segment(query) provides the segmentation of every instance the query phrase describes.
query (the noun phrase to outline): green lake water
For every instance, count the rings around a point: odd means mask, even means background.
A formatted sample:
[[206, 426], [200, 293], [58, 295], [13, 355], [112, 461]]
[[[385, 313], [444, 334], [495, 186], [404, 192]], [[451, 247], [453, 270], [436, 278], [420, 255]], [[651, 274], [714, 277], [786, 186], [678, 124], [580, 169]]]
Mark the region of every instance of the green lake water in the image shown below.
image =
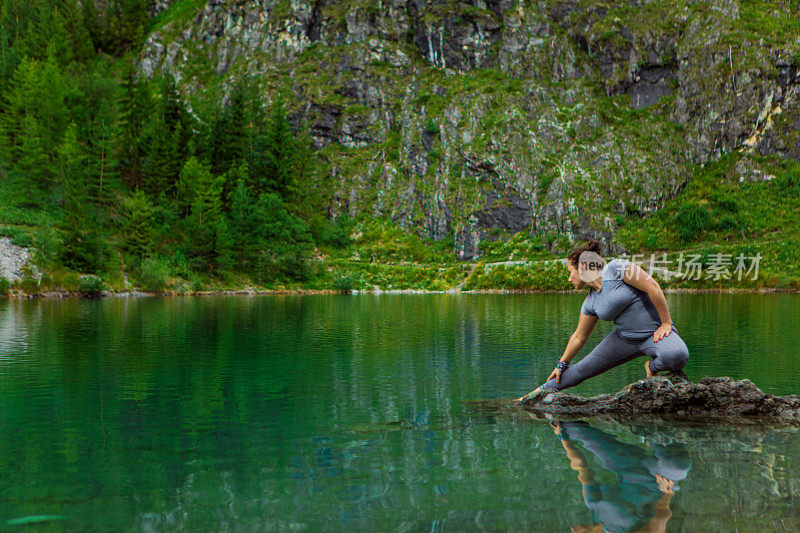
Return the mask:
[[[582, 295], [409, 295], [202, 297], [0, 302], [0, 530], [89, 531], [571, 531], [603, 521], [608, 529], [635, 531], [644, 526], [676, 531], [800, 531], [800, 434], [756, 425], [745, 429], [716, 425], [645, 423], [629, 426], [606, 421], [564, 422], [562, 441], [550, 425], [520, 410], [494, 409], [492, 400], [519, 396], [536, 387], [550, 373], [577, 321]], [[800, 295], [671, 294], [667, 297], [676, 327], [691, 352], [686, 371], [694, 379], [707, 375], [749, 379], [770, 394], [800, 393]], [[615, 391], [644, 376], [641, 358], [572, 389], [586, 395]], [[601, 321], [581, 354], [587, 353], [613, 326]], [[676, 491], [660, 491], [659, 478], [674, 478]]]

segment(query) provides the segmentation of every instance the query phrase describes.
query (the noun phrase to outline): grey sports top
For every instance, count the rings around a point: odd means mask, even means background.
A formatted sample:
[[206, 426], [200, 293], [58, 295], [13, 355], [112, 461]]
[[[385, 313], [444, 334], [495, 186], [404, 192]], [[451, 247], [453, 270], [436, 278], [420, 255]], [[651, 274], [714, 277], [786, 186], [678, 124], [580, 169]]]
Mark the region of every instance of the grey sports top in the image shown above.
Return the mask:
[[647, 293], [632, 286], [624, 281], [624, 273], [630, 261], [623, 259], [613, 259], [607, 263], [601, 272], [602, 287], [599, 292], [591, 287], [582, 305], [580, 312], [585, 315], [598, 317], [603, 320], [613, 321], [620, 336], [629, 339], [642, 339], [652, 334], [662, 323], [655, 307]]

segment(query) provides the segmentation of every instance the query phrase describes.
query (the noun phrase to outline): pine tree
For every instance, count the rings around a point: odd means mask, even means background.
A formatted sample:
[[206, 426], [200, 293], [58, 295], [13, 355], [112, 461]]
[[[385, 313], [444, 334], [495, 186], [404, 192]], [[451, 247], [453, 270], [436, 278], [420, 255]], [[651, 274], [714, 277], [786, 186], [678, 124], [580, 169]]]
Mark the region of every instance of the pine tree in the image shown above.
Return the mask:
[[104, 31], [102, 27], [96, 3], [93, 1], [82, 1], [81, 6], [83, 22], [90, 38], [93, 49], [98, 50], [103, 49], [105, 44], [104, 39]]
[[213, 138], [209, 140], [212, 147], [211, 156], [212, 171], [216, 174], [221, 175], [248, 159], [250, 149], [249, 130], [248, 125], [249, 121], [248, 104], [247, 100], [249, 92], [245, 85], [241, 83], [235, 86], [231, 94], [229, 102], [221, 111], [212, 131]]
[[85, 151], [78, 141], [77, 126], [72, 122], [67, 128], [62, 141], [57, 151], [57, 164], [60, 189], [64, 192], [65, 203], [74, 200], [76, 204], [65, 211], [66, 215], [80, 218], [79, 211], [84, 207], [87, 200], [86, 181], [86, 156]]
[[202, 260], [200, 264], [207, 268], [215, 261], [219, 247], [220, 233], [219, 223], [222, 218], [222, 204], [221, 200], [222, 186], [222, 178], [216, 178], [208, 174], [209, 179], [200, 183], [191, 208], [191, 213], [187, 220], [192, 243], [193, 255]]
[[162, 81], [159, 88], [160, 98], [158, 118], [150, 123], [150, 132], [148, 145], [147, 166], [145, 170], [148, 191], [155, 196], [163, 193], [174, 198], [176, 185], [185, 159], [189, 151], [190, 132], [186, 135], [185, 129], [190, 123], [171, 77], [167, 76]]
[[214, 176], [209, 173], [205, 173], [200, 176], [191, 206], [191, 213], [189, 218], [193, 221], [194, 229], [198, 230], [202, 233], [206, 232], [208, 228], [214, 228], [222, 213], [222, 201], [221, 194], [222, 190], [223, 178]]
[[135, 75], [135, 69], [132, 63], [128, 61], [122, 87], [122, 93], [120, 101], [120, 119], [117, 160], [120, 174], [124, 182], [134, 188], [142, 187], [143, 181], [144, 151], [143, 147], [146, 121], [151, 103], [147, 86], [137, 81]]
[[[69, 111], [65, 103], [65, 84], [56, 61], [52, 56], [45, 64], [31, 58], [23, 60], [15, 72], [0, 119], [0, 151], [7, 166], [13, 170], [22, 188], [31, 188], [35, 191], [47, 192], [56, 182], [55, 149], [61, 143], [69, 116]], [[40, 194], [30, 199], [36, 204], [41, 198]]]
[[314, 186], [315, 178], [319, 170], [319, 162], [313, 151], [311, 140], [308, 135], [302, 135], [294, 138], [294, 152], [292, 172], [292, 181], [293, 187], [288, 190], [285, 200], [292, 206], [295, 213], [307, 220], [316, 214], [324, 211], [324, 201], [320, 193], [319, 188]]
[[233, 266], [233, 255], [232, 250], [233, 240], [227, 223], [224, 217], [219, 217], [216, 223], [215, 230], [214, 263], [218, 271], [230, 271]]
[[41, 63], [41, 69], [38, 79], [35, 107], [37, 116], [44, 127], [45, 143], [54, 148], [59, 145], [71, 120], [68, 100], [76, 101], [82, 98], [80, 91], [74, 89], [67, 76], [54, 55], [50, 54], [45, 62]]
[[294, 190], [294, 175], [293, 168], [295, 164], [295, 143], [291, 128], [287, 119], [282, 99], [278, 98], [273, 102], [269, 125], [265, 134], [257, 139], [255, 149], [254, 178], [258, 192], [273, 192], [287, 199]]
[[148, 17], [146, 0], [113, 0], [107, 5], [106, 16], [110, 32], [110, 46], [117, 55], [122, 55], [129, 51], [135, 50], [142, 43]]
[[171, 75], [165, 75], [162, 85], [163, 106], [165, 121], [176, 135], [179, 166], [177, 170], [180, 171], [180, 167], [190, 157], [195, 154], [195, 146], [199, 128], [196, 118], [189, 112], [185, 103], [177, 89], [174, 79]]
[[[63, 12], [64, 26], [69, 37], [69, 41], [71, 49], [71, 55], [73, 61], [83, 62], [91, 59], [94, 54], [94, 47], [91, 35], [87, 26], [84, 18], [86, 11], [78, 4], [76, 0], [66, 0], [59, 3]], [[83, 4], [94, 4], [94, 1], [84, 1]], [[96, 8], [94, 13], [96, 18]]]
[[228, 215], [228, 225], [231, 236], [231, 246], [238, 266], [242, 271], [247, 270], [253, 258], [255, 250], [259, 248], [263, 241], [258, 234], [258, 218], [255, 204], [251, 199], [249, 192], [244, 180], [239, 178], [229, 198], [230, 208]]
[[196, 157], [191, 157], [184, 165], [181, 171], [177, 186], [177, 195], [178, 203], [184, 215], [188, 215], [198, 190], [200, 189], [202, 183], [207, 183], [211, 178], [209, 166], [201, 164]]
[[15, 46], [16, 37], [18, 32], [17, 25], [18, 16], [12, 9], [10, 3], [3, 2], [0, 6], [0, 97], [4, 94], [13, 77], [21, 58], [18, 51]]
[[170, 130], [162, 121], [162, 116], [149, 123], [144, 137], [148, 141], [143, 145], [147, 147], [147, 154], [144, 158], [143, 177], [143, 184], [151, 195], [156, 196], [163, 192], [172, 195], [182, 165], [179, 159], [178, 144], [178, 132]]
[[185, 110], [180, 98], [174, 79], [171, 75], [167, 74], [161, 80], [160, 88], [161, 104], [160, 109], [164, 124], [172, 131], [176, 130], [180, 124], [184, 123]]
[[259, 231], [261, 231], [265, 241], [263, 253], [259, 266], [259, 274], [262, 281], [284, 277], [298, 280], [307, 279], [310, 274], [309, 260], [312, 250], [311, 237], [306, 223], [288, 210], [283, 200], [275, 193], [265, 193], [260, 196], [256, 207]]
[[97, 222], [96, 214], [88, 200], [85, 169], [86, 155], [77, 138], [77, 128], [72, 123], [67, 129], [63, 141], [58, 148], [58, 166], [60, 170], [60, 181], [63, 192], [63, 214], [64, 244], [61, 256], [62, 262], [70, 268], [84, 272], [95, 273], [101, 270], [107, 262], [107, 248]]
[[[68, 63], [70, 58], [66, 57], [68, 48], [68, 42], [66, 32], [56, 10], [47, 1], [35, 1], [30, 4], [30, 11], [24, 13], [19, 22], [21, 26], [15, 44], [20, 56], [33, 58], [42, 61], [47, 57], [49, 47], [55, 52], [62, 64]], [[51, 43], [51, 34], [53, 38]]]
[[87, 164], [87, 184], [89, 197], [92, 202], [102, 206], [109, 206], [113, 201], [113, 191], [119, 187], [119, 170], [115, 157], [115, 149], [121, 135], [117, 128], [120, 123], [116, 101], [118, 97], [119, 86], [116, 80], [101, 69], [96, 68], [81, 79], [81, 90], [86, 94], [82, 110], [73, 109], [73, 117], [81, 111], [80, 133], [86, 141], [88, 157]]
[[26, 119], [33, 114], [29, 106], [36, 97], [39, 65], [38, 61], [31, 59], [25, 59], [16, 67], [0, 116], [0, 149], [7, 164], [12, 165], [19, 160], [19, 150], [24, 138], [29, 131], [30, 124], [25, 124]]
[[152, 207], [143, 191], [139, 190], [124, 200], [125, 215], [124, 232], [124, 250], [136, 259], [144, 258], [150, 255], [154, 246]]
[[215, 264], [216, 259], [219, 254], [225, 232], [221, 232], [220, 220], [223, 219], [222, 198], [222, 190], [224, 177], [214, 177], [207, 166], [200, 164], [194, 156], [184, 165], [179, 182], [179, 199], [190, 204], [190, 212], [186, 220], [186, 233], [190, 240], [191, 254], [195, 257], [197, 266], [206, 269]]
[[54, 184], [57, 167], [50, 159], [39, 120], [33, 115], [27, 115], [23, 120], [19, 134], [21, 141], [16, 148], [16, 175], [21, 186], [29, 189], [29, 200], [35, 205], [39, 205], [44, 195]]

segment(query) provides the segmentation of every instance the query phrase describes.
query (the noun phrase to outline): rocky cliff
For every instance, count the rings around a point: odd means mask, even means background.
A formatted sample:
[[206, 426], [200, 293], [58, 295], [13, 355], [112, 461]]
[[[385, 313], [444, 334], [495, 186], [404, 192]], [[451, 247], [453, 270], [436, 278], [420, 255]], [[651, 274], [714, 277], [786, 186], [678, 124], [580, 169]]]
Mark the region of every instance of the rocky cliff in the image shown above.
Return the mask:
[[246, 76], [260, 85], [265, 103], [281, 91], [288, 95], [293, 126], [308, 131], [327, 168], [320, 184], [330, 199], [331, 215], [365, 213], [389, 218], [404, 227], [436, 240], [452, 236], [458, 256], [466, 260], [480, 256], [480, 242], [525, 230], [553, 246], [588, 237], [599, 238], [612, 253], [622, 251], [612, 235], [625, 218], [647, 216], [680, 191], [690, 177], [692, 167], [733, 151], [800, 159], [797, 65], [800, 48], [798, 8], [789, 2], [740, 2], [736, 0], [595, 2], [584, 1], [440, 0], [211, 0], [199, 6], [189, 17], [175, 17], [149, 36], [138, 61], [142, 75], [173, 74], [190, 102], [209, 94], [227, 95], [234, 80]]

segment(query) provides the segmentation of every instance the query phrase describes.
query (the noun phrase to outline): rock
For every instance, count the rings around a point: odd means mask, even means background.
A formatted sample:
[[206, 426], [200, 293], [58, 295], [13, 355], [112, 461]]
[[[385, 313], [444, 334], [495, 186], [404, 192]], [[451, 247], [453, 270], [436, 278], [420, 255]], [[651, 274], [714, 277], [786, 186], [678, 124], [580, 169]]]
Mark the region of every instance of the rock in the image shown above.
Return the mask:
[[9, 237], [0, 237], [0, 277], [4, 278], [12, 282], [17, 281], [25, 277], [37, 277], [40, 275], [38, 269], [30, 263], [31, 257], [31, 250], [27, 248], [14, 245]]
[[522, 399], [522, 406], [528, 411], [553, 415], [586, 416], [606, 415], [627, 418], [639, 415], [650, 415], [663, 418], [698, 419], [764, 419], [800, 422], [800, 399], [797, 395], [785, 396], [773, 396], [765, 393], [749, 380], [734, 380], [729, 377], [705, 377], [695, 384], [683, 375], [673, 374], [636, 381], [615, 394], [584, 397], [568, 393], [542, 391], [531, 393]]
[[150, 15], [153, 16], [157, 15], [168, 8], [172, 4], [176, 2], [176, 0], [150, 0], [149, 7]]

